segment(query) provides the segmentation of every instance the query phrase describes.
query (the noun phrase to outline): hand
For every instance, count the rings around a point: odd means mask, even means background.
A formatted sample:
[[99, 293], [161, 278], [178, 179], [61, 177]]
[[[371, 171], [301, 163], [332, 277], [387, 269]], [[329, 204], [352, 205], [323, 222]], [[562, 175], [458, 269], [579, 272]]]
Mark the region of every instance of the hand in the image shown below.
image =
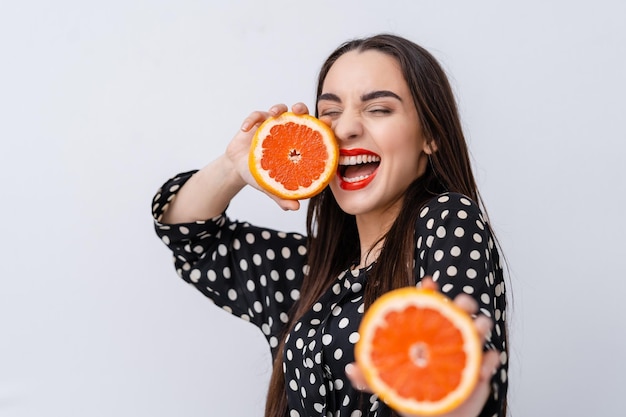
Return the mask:
[[[450, 412], [439, 416], [440, 417], [467, 417], [478, 416], [489, 396], [491, 391], [490, 381], [500, 364], [499, 352], [495, 350], [491, 350], [483, 354], [483, 359], [478, 381], [473, 391], [466, 401]], [[346, 374], [355, 388], [363, 391], [372, 392], [365, 379], [363, 373], [355, 362], [346, 366]], [[475, 300], [471, 297], [465, 294], [460, 294], [454, 299], [454, 303], [464, 310], [469, 314], [473, 314], [477, 312], [478, 306]], [[479, 315], [474, 321], [477, 330], [481, 338], [483, 345], [486, 337], [493, 325], [491, 320], [485, 316]], [[431, 277], [427, 277], [422, 280], [422, 287], [430, 289], [438, 290], [438, 285], [432, 281]], [[418, 417], [420, 416], [400, 413], [403, 417]]]
[[[252, 139], [256, 130], [264, 121], [270, 117], [275, 117], [289, 110], [285, 104], [278, 104], [273, 106], [267, 111], [257, 111], [253, 112], [247, 117], [243, 121], [240, 131], [234, 137], [229, 144], [226, 150], [226, 155], [232, 162], [242, 179], [248, 184], [270, 196], [284, 210], [298, 210], [300, 207], [300, 202], [296, 200], [286, 200], [267, 192], [259, 186], [249, 171], [248, 161], [248, 157]], [[292, 106], [292, 112], [298, 114], [309, 114], [308, 107], [302, 103], [297, 103]]]

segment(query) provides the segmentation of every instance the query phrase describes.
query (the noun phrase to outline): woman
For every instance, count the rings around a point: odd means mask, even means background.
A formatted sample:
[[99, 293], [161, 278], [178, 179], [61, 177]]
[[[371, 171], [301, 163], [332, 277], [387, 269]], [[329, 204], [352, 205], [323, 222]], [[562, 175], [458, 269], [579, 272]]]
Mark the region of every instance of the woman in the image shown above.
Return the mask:
[[[274, 360], [265, 416], [388, 416], [397, 414], [370, 392], [354, 360], [354, 344], [358, 339], [358, 326], [365, 309], [382, 293], [410, 284], [436, 287], [476, 317], [475, 324], [486, 343], [481, 378], [472, 396], [449, 416], [505, 416], [507, 373], [504, 281], [495, 239], [479, 205], [480, 201], [454, 99], [447, 78], [433, 56], [414, 43], [394, 35], [384, 34], [346, 42], [330, 55], [320, 71], [315, 115], [330, 125], [338, 141], [341, 154], [339, 172], [323, 192], [309, 200], [306, 236], [261, 228], [230, 220], [224, 212], [230, 201], [246, 184], [259, 188], [248, 171], [247, 154], [255, 128], [267, 118], [289, 110], [282, 104], [250, 114], [223, 154], [201, 170], [185, 173], [169, 180], [156, 194], [153, 205], [157, 233], [174, 253], [178, 274], [224, 309], [258, 326], [267, 338]], [[284, 209], [297, 210], [300, 203], [271, 196]], [[307, 107], [300, 102], [291, 108], [295, 113], [308, 113]], [[359, 154], [369, 162], [357, 164]]]

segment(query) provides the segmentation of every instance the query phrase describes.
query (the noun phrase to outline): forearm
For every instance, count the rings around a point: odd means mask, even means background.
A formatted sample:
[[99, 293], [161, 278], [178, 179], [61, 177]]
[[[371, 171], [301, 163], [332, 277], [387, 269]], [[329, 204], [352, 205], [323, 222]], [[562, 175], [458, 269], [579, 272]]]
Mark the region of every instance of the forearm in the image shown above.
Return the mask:
[[244, 187], [246, 183], [237, 172], [229, 159], [225, 156], [221, 156], [193, 175], [177, 193], [175, 198], [171, 201], [161, 220], [163, 223], [172, 224], [190, 222], [212, 218], [222, 213], [226, 208], [233, 197]]

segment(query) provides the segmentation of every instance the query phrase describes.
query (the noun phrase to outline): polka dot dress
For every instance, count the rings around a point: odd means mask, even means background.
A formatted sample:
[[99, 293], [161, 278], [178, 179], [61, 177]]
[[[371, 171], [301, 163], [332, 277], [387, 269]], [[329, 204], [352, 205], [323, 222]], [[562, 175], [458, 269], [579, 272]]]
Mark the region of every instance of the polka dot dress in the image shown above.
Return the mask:
[[[205, 221], [173, 225], [161, 224], [160, 218], [177, 191], [194, 171], [170, 179], [156, 194], [152, 207], [157, 234], [173, 253], [175, 267], [180, 277], [191, 284], [221, 308], [256, 325], [263, 332], [274, 356], [279, 342], [278, 338], [289, 318], [288, 313], [300, 296], [299, 289], [306, 271], [306, 237], [296, 233], [285, 233], [230, 220], [224, 214]], [[290, 417], [331, 416], [335, 417], [390, 416], [392, 411], [375, 395], [354, 390], [345, 374], [345, 366], [354, 361], [354, 345], [359, 339], [358, 328], [365, 309], [363, 299], [371, 266], [354, 270], [348, 268], [338, 276], [331, 287], [295, 325], [287, 337], [283, 354], [283, 367]], [[505, 351], [505, 288], [497, 250], [484, 218], [476, 204], [461, 194], [447, 193], [434, 198], [425, 205], [421, 212], [415, 228], [415, 273], [417, 282], [429, 274], [438, 283], [442, 292], [452, 298], [461, 293], [469, 294], [478, 302], [480, 313], [490, 317], [496, 323], [484, 347]], [[498, 412], [506, 396], [508, 360], [504, 352], [501, 356], [501, 367], [492, 380], [492, 393], [480, 416], [503, 416]]]

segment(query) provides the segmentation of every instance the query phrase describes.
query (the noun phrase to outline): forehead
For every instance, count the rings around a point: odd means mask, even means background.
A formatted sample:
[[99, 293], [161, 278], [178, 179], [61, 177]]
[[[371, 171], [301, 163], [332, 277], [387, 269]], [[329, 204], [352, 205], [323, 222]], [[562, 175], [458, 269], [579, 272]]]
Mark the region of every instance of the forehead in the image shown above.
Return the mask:
[[331, 67], [324, 81], [322, 91], [324, 93], [346, 94], [354, 92], [359, 94], [377, 90], [390, 90], [400, 94], [408, 93], [408, 86], [401, 71], [398, 63], [394, 57], [375, 50], [351, 51], [341, 56]]

